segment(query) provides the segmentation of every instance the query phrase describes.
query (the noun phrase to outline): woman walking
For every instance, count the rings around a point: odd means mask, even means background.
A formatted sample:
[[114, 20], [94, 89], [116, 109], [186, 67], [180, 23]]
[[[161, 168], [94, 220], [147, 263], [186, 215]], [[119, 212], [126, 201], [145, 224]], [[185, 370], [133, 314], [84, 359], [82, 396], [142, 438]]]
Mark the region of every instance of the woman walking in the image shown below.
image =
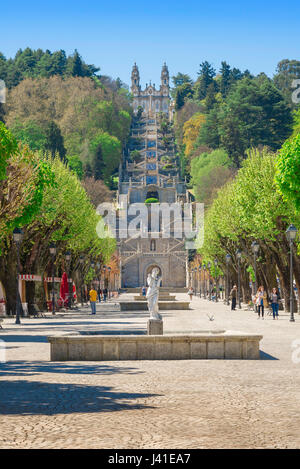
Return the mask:
[[262, 317], [263, 320], [264, 318], [264, 308], [267, 307], [268, 307], [267, 295], [265, 291], [263, 286], [260, 286], [257, 292], [256, 297], [256, 302], [258, 309], [258, 320], [260, 317], [260, 313]]
[[188, 293], [188, 294], [190, 297], [191, 302], [193, 297], [194, 292], [193, 287], [190, 287]]
[[278, 319], [279, 303], [279, 298], [280, 300], [279, 293], [279, 292], [277, 288], [273, 288], [272, 290], [271, 297], [271, 305], [273, 313], [273, 320]]

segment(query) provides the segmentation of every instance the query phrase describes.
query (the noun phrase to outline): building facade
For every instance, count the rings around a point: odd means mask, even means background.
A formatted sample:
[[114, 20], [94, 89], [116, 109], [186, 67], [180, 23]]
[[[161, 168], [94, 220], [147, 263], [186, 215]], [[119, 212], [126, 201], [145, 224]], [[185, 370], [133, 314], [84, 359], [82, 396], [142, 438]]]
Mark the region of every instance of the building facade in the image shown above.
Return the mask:
[[140, 83], [140, 76], [138, 68], [136, 64], [134, 64], [131, 76], [131, 92], [133, 96], [133, 109], [135, 114], [137, 114], [139, 108], [143, 109], [143, 113], [145, 116], [150, 113], [154, 114], [162, 112], [169, 116], [170, 111], [172, 111], [172, 106], [170, 109], [169, 86], [169, 74], [168, 67], [164, 63], [161, 73], [161, 83], [159, 89], [156, 89], [155, 84], [146, 84], [146, 88], [142, 91]]
[[[141, 90], [139, 72], [135, 63], [131, 74], [134, 114], [128, 146], [124, 152], [123, 159], [119, 172], [118, 205], [119, 209], [118, 228], [118, 243], [121, 268], [121, 287], [125, 288], [146, 286], [147, 275], [154, 267], [158, 267], [162, 275], [162, 287], [187, 287], [187, 253], [183, 236], [180, 237], [174, 227], [182, 222], [182, 204], [189, 201], [189, 193], [186, 188], [185, 182], [181, 179], [175, 152], [174, 138], [171, 120], [172, 116], [172, 108], [169, 96], [169, 72], [165, 63], [162, 68], [160, 89], [156, 90], [154, 85], [148, 84], [145, 90]], [[147, 213], [147, 226], [140, 226], [142, 236], [122, 236], [122, 229], [134, 220], [134, 215], [129, 215], [128, 208], [132, 204], [143, 204]], [[161, 209], [161, 203], [177, 205], [168, 216]], [[156, 225], [154, 221], [153, 209], [156, 214]], [[127, 221], [124, 225], [124, 217]]]

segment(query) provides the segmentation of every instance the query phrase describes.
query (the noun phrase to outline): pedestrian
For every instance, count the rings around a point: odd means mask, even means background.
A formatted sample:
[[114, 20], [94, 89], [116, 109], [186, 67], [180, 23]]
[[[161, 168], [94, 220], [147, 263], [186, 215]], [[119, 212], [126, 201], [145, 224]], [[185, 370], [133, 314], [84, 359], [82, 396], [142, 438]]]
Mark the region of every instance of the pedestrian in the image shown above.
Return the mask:
[[193, 287], [190, 287], [188, 291], [188, 294], [190, 297], [191, 302], [193, 297], [194, 292]]
[[146, 292], [147, 290], [145, 286], [143, 286], [142, 289], [142, 296], [146, 296]]
[[101, 299], [102, 291], [99, 286], [97, 292], [98, 296], [98, 300], [100, 304], [101, 303]]
[[103, 290], [103, 301], [106, 302], [108, 293], [108, 289], [105, 287]]
[[96, 308], [97, 294], [96, 290], [92, 287], [89, 293], [91, 309], [92, 313], [90, 314], [95, 315], [96, 313]]
[[264, 318], [264, 308], [267, 307], [268, 307], [267, 295], [265, 291], [263, 286], [260, 286], [257, 292], [256, 297], [256, 304], [258, 308], [258, 320], [260, 317], [260, 313], [263, 320]]
[[231, 310], [236, 310], [237, 296], [237, 287], [238, 286], [234, 285], [230, 293], [231, 301], [232, 299], [231, 306]]
[[279, 305], [280, 296], [279, 293], [278, 289], [276, 287], [272, 289], [272, 292], [270, 297], [272, 310], [273, 314], [273, 320], [278, 319]]

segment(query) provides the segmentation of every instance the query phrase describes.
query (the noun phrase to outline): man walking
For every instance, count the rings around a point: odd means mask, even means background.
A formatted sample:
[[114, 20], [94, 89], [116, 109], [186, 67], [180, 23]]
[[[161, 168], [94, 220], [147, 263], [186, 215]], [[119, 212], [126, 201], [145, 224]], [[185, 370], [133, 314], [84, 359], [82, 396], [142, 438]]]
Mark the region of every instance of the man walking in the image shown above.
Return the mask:
[[89, 293], [90, 299], [91, 311], [93, 312], [90, 314], [95, 315], [96, 313], [96, 308], [97, 294], [96, 290], [92, 287]]
[[237, 296], [237, 287], [238, 286], [234, 285], [230, 293], [230, 296], [232, 301], [231, 306], [231, 310], [236, 310]]

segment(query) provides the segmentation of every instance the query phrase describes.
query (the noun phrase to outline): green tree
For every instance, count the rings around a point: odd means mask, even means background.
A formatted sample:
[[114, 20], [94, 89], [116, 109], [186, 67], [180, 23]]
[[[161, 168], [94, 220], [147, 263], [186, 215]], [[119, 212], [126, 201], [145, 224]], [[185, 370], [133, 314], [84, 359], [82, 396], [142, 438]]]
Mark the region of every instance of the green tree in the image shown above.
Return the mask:
[[193, 185], [196, 198], [199, 202], [209, 203], [215, 195], [217, 190], [225, 184], [232, 175], [231, 162], [228, 156], [224, 150], [219, 149], [209, 153], [204, 152], [191, 160], [191, 181]]
[[45, 143], [45, 149], [50, 151], [53, 158], [57, 152], [58, 153], [62, 161], [65, 161], [66, 151], [64, 144], [64, 140], [59, 127], [54, 121], [50, 121], [46, 126], [45, 131], [46, 142]]
[[25, 144], [27, 144], [31, 150], [35, 151], [36, 150], [44, 150], [46, 146], [46, 142], [47, 140], [45, 132], [41, 125], [37, 124], [35, 121], [31, 120], [26, 121], [25, 123], [21, 123], [20, 120], [16, 120], [10, 128], [11, 131], [16, 138], [18, 140]]
[[291, 60], [285, 59], [280, 61], [277, 66], [276, 73], [273, 79], [275, 85], [281, 92], [286, 102], [291, 108], [295, 108], [296, 106], [292, 101], [292, 94], [293, 90], [292, 85], [293, 80], [300, 79], [300, 61], [296, 60]]
[[300, 133], [284, 143], [276, 159], [276, 181], [278, 190], [283, 197], [294, 205], [296, 211], [300, 213]]
[[174, 100], [176, 96], [176, 94], [177, 88], [185, 84], [193, 85], [193, 82], [189, 75], [178, 72], [177, 75], [173, 76], [172, 79], [173, 87], [171, 90], [171, 95]]
[[218, 137], [221, 145], [225, 149], [238, 168], [239, 167], [247, 149], [261, 145], [269, 146], [273, 150], [277, 150], [291, 133], [292, 127], [292, 115], [281, 94], [269, 80], [259, 80], [258, 82], [254, 79], [245, 78], [237, 82], [228, 95], [225, 102], [217, 109], [214, 107], [200, 133], [200, 142], [211, 146], [212, 136], [215, 136], [213, 143], [213, 149], [218, 143]]
[[102, 151], [101, 144], [99, 144], [95, 150], [95, 152], [93, 156], [92, 167], [92, 172], [95, 179], [96, 180], [103, 179], [103, 178], [105, 171], [105, 165], [103, 157], [103, 153]]
[[193, 88], [191, 84], [189, 83], [184, 83], [176, 88], [175, 97], [175, 108], [177, 111], [181, 109], [184, 105], [186, 100], [193, 97]]
[[104, 181], [109, 184], [110, 178], [114, 171], [118, 168], [121, 158], [121, 144], [119, 140], [115, 137], [110, 135], [106, 132], [101, 132], [93, 139], [90, 145], [90, 149], [94, 157], [96, 153], [101, 147], [101, 152], [104, 164], [102, 172]]
[[205, 99], [209, 85], [210, 85], [214, 82], [213, 78], [215, 77], [216, 73], [215, 69], [213, 67], [209, 62], [205, 61], [200, 64], [200, 69], [198, 73], [198, 77], [197, 82], [196, 82], [194, 87], [195, 93], [195, 98], [201, 101], [201, 100]]
[[88, 65], [84, 63], [80, 55], [76, 49], [73, 54], [67, 58], [66, 70], [66, 74], [68, 75], [80, 77], [89, 77], [94, 76], [96, 72], [101, 70], [93, 65]]
[[16, 153], [17, 149], [17, 142], [9, 130], [7, 130], [4, 124], [0, 121], [0, 181], [6, 178], [6, 170], [10, 156]]
[[221, 74], [220, 83], [220, 91], [224, 99], [227, 95], [229, 90], [232, 83], [232, 75], [230, 67], [231, 66], [225, 62], [227, 61], [222, 61], [221, 63], [220, 76]]
[[68, 156], [68, 165], [71, 170], [75, 173], [80, 180], [82, 180], [84, 175], [83, 164], [79, 157], [76, 155], [70, 155], [72, 156]]

